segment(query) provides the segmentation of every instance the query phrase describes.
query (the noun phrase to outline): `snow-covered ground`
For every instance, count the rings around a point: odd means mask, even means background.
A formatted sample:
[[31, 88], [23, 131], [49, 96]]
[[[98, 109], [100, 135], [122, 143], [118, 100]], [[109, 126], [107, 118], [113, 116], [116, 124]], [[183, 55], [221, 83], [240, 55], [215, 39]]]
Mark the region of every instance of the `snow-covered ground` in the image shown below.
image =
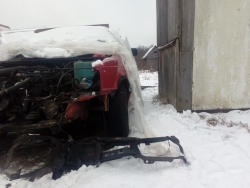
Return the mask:
[[[51, 174], [46, 175], [40, 179], [30, 182], [26, 180], [17, 180], [9, 182], [5, 175], [0, 175], [0, 186], [1, 188], [10, 183], [12, 188], [17, 187], [31, 188], [48, 187], [58, 188], [69, 187], [140, 187], [186, 187], [184, 188], [193, 187], [197, 188], [208, 187], [214, 188], [219, 187], [247, 188], [250, 187], [250, 127], [250, 110], [246, 111], [232, 111], [228, 113], [213, 114], [203, 113], [191, 113], [191, 111], [186, 111], [179, 113], [170, 105], [161, 104], [157, 99], [157, 85], [158, 80], [156, 72], [141, 72], [140, 77], [142, 85], [146, 86], [156, 86], [144, 89], [142, 93], [144, 101], [144, 114], [150, 130], [157, 136], [175, 135], [180, 141], [190, 165], [186, 166], [182, 161], [177, 160], [172, 163], [168, 163], [158, 162], [151, 165], [144, 164], [142, 161], [132, 158], [128, 159], [122, 159], [101, 164], [99, 167], [83, 166], [77, 171], [73, 171], [64, 175], [59, 179], [55, 181], [51, 179]], [[142, 136], [138, 132], [134, 131], [130, 136]], [[170, 155], [174, 150], [172, 145], [166, 155]], [[133, 110], [130, 115], [133, 116]]]

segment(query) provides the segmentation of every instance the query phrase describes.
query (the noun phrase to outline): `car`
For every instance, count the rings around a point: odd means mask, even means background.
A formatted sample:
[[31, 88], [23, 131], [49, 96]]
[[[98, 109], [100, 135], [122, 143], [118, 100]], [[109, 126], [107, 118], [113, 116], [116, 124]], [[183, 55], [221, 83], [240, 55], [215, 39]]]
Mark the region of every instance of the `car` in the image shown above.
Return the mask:
[[[118, 45], [114, 41], [106, 42], [107, 38], [113, 37], [107, 28], [99, 26], [83, 26], [81, 27], [51, 28], [47, 29], [31, 29], [2, 32], [0, 51], [7, 50], [8, 58], [3, 55], [2, 60], [0, 57], [0, 133], [2, 136], [10, 132], [15, 132], [19, 134], [46, 134], [50, 133], [57, 135], [60, 133], [64, 133], [69, 136], [75, 135], [75, 138], [82, 138], [84, 135], [82, 127], [89, 126], [94, 126], [99, 123], [104, 125], [102, 136], [125, 137], [129, 135], [128, 103], [131, 91], [130, 85], [123, 58], [114, 52], [103, 53], [106, 48], [101, 48], [100, 53], [98, 49], [81, 51], [83, 48], [74, 49], [74, 44], [78, 45], [78, 41], [83, 41], [94, 48], [98, 44], [97, 48], [103, 44], [113, 46]], [[75, 38], [71, 41], [71, 46], [65, 49], [64, 45], [70, 41], [66, 38], [62, 38], [69, 33], [74, 34]], [[102, 120], [90, 124], [90, 119], [94, 120], [102, 117]], [[31, 55], [22, 49], [31, 49]], [[134, 49], [131, 51], [136, 56], [138, 50]], [[81, 38], [75, 36], [81, 34], [85, 37]], [[42, 43], [45, 39], [49, 41], [47, 44]], [[72, 53], [66, 55], [62, 50]], [[51, 42], [51, 37], [57, 42]], [[63, 33], [67, 33], [65, 35], [57, 36]], [[41, 51], [46, 53], [38, 55]], [[98, 130], [92, 130], [93, 133]], [[62, 41], [58, 41], [59, 37]], [[104, 37], [105, 34], [109, 35]]]
[[[35, 176], [49, 166], [52, 171], [52, 178], [57, 179], [61, 177], [65, 170], [77, 170], [83, 165], [95, 165], [129, 156], [143, 160], [145, 164], [152, 164], [157, 161], [166, 161], [171, 162], [176, 159], [180, 159], [187, 164], [183, 149], [175, 135], [170, 137], [146, 138], [127, 137], [129, 133], [128, 103], [133, 93], [133, 106], [134, 114], [137, 119], [138, 127], [143, 129], [143, 116], [140, 108], [142, 103], [138, 72], [133, 55], [137, 54], [137, 49], [130, 49], [128, 42], [121, 40], [119, 36], [100, 26], [79, 26], [74, 27], [15, 30], [1, 32], [0, 41], [0, 139], [15, 135], [7, 155], [0, 158], [6, 158], [5, 164], [0, 166], [10, 180], [26, 177]], [[177, 157], [153, 156], [143, 156], [139, 149], [140, 144], [148, 145], [169, 140], [178, 146], [182, 154]], [[19, 162], [22, 158], [21, 164], [25, 163], [25, 155], [20, 156], [22, 150], [21, 154], [31, 154], [32, 158], [36, 158], [39, 154], [44, 164], [37, 169], [29, 168], [22, 172], [23, 167], [11, 165], [14, 151], [19, 154]], [[6, 145], [6, 140], [2, 144]]]

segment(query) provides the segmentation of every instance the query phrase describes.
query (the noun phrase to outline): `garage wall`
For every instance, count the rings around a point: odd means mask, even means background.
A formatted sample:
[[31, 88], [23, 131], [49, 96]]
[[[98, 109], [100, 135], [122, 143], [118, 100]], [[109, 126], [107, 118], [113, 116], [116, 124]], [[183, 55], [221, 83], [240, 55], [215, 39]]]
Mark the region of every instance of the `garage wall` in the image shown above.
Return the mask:
[[193, 84], [192, 107], [193, 110], [204, 110], [227, 109], [250, 108], [250, 0], [208, 0], [204, 1], [196, 0], [195, 3], [194, 41], [193, 66]]
[[192, 108], [192, 86], [193, 56], [194, 34], [194, 6], [195, 8], [194, 0], [157, 0], [157, 35], [158, 57], [159, 88], [159, 96], [170, 104], [172, 104], [178, 111], [190, 109]]

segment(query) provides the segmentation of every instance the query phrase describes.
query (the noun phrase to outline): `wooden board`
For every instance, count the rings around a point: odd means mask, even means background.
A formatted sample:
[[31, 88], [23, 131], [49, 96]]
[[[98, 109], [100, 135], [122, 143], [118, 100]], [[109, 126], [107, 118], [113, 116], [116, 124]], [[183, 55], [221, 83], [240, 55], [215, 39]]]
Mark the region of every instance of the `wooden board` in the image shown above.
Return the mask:
[[159, 95], [165, 99], [169, 103], [175, 106], [177, 110], [182, 111], [180, 110], [192, 109], [192, 87], [193, 65], [193, 56], [194, 34], [194, 28], [195, 0], [157, 0], [157, 47], [163, 46], [176, 39], [177, 39], [173, 44], [159, 51], [158, 52], [158, 62], [159, 84]]

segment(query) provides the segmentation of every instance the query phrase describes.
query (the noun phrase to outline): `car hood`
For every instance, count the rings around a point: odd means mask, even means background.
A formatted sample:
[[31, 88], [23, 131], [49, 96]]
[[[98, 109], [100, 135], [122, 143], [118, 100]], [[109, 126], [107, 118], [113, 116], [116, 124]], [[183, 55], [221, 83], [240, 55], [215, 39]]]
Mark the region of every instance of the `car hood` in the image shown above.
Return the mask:
[[76, 27], [63, 27], [59, 28], [39, 29], [40, 28], [18, 30], [2, 31], [0, 37], [0, 61], [7, 61], [14, 58], [19, 55], [28, 58], [63, 58], [74, 57], [82, 55], [89, 54], [102, 53], [110, 55], [114, 54], [118, 51], [121, 44], [120, 40], [115, 37], [109, 30], [108, 28], [100, 26], [78, 26]]

